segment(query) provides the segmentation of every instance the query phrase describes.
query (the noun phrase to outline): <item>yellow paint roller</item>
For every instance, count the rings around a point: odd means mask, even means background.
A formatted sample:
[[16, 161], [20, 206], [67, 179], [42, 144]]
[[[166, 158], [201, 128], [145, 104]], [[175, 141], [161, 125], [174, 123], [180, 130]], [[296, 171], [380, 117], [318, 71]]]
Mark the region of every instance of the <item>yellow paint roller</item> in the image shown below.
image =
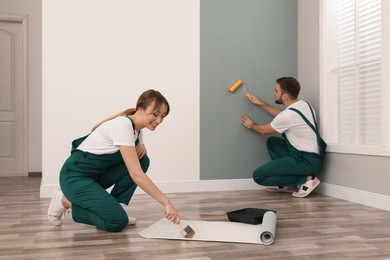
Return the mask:
[[234, 93], [242, 84], [244, 86], [245, 96], [249, 98], [251, 97], [251, 94], [247, 92], [247, 91], [245, 83], [242, 82], [242, 80], [238, 80], [230, 87], [229, 91], [230, 93]]
[[242, 84], [242, 80], [238, 80], [230, 87], [229, 91], [230, 93], [234, 93]]

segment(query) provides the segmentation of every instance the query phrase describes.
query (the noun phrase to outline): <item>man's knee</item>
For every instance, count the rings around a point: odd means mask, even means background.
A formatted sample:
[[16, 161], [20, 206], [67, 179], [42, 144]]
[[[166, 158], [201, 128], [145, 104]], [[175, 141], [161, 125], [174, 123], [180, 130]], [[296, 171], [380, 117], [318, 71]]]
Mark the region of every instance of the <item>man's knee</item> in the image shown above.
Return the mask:
[[265, 180], [265, 173], [262, 168], [261, 166], [260, 168], [256, 169], [253, 173], [252, 175], [255, 182], [256, 183], [260, 185], [263, 185], [263, 181]]

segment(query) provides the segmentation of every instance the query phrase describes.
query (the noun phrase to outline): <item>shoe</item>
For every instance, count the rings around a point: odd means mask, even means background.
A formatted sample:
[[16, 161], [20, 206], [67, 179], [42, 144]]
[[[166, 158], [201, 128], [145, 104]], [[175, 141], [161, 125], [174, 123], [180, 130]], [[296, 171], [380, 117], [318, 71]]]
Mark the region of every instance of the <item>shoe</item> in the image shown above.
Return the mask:
[[296, 186], [275, 186], [273, 187], [267, 187], [266, 190], [267, 192], [282, 193], [292, 193], [297, 191], [298, 190]]
[[[128, 217], [128, 225], [134, 225], [136, 223], [137, 219], [133, 217], [129, 216]], [[119, 203], [123, 208], [127, 214], [126, 207], [127, 209], [127, 205], [123, 203]]]
[[297, 192], [293, 192], [292, 195], [294, 197], [302, 198], [307, 196], [320, 184], [320, 180], [317, 178], [313, 178], [315, 179], [310, 180], [303, 184]]
[[70, 210], [65, 208], [62, 204], [63, 193], [62, 193], [61, 189], [58, 189], [54, 191], [50, 204], [49, 208], [47, 213], [48, 219], [53, 225], [57, 226], [61, 226], [62, 224], [62, 220], [63, 216], [70, 214]]
[[128, 217], [128, 225], [134, 225], [136, 223], [137, 219], [133, 217], [129, 216]]

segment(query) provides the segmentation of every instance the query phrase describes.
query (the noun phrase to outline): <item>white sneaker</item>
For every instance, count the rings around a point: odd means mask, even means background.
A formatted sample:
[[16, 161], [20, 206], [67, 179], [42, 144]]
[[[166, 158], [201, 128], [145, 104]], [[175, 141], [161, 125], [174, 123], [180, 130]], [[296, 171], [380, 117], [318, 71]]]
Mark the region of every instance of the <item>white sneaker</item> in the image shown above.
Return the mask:
[[134, 217], [128, 216], [128, 225], [134, 225], [136, 223], [137, 219]]
[[[136, 223], [137, 219], [133, 217], [129, 216], [128, 217], [128, 225], [134, 225]], [[127, 209], [127, 205], [123, 203], [119, 203], [123, 208], [125, 210], [126, 214], [128, 214], [126, 210]]]
[[266, 190], [267, 192], [282, 193], [292, 193], [297, 191], [298, 190], [296, 186], [286, 187], [288, 186], [284, 186], [280, 187], [278, 186], [275, 186], [271, 187], [267, 187]]
[[298, 191], [299, 192], [293, 192], [292, 195], [294, 197], [302, 198], [307, 196], [320, 184], [320, 180], [318, 178], [314, 178], [314, 179], [308, 181], [302, 185]]
[[70, 212], [70, 210], [65, 208], [62, 203], [63, 194], [61, 190], [62, 189], [58, 189], [54, 191], [50, 204], [49, 208], [47, 213], [48, 219], [53, 225], [57, 226], [61, 226], [62, 224], [62, 219], [64, 215], [68, 215]]

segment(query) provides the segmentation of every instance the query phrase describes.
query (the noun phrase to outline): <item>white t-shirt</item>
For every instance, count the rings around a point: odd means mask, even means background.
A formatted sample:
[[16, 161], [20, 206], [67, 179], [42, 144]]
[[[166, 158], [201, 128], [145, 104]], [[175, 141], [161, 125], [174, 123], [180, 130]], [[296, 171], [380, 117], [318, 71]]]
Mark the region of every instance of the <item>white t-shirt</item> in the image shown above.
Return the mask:
[[143, 144], [142, 131], [139, 131], [139, 133], [135, 132], [130, 119], [124, 116], [119, 116], [102, 124], [93, 131], [77, 148], [79, 150], [95, 154], [111, 154], [116, 152], [119, 150], [119, 146], [130, 146], [135, 147], [135, 142], [138, 136], [140, 144]]
[[[309, 106], [305, 101], [299, 100], [291, 105], [281, 112], [273, 119], [271, 123], [271, 127], [279, 133], [285, 133], [288, 140], [296, 149], [301, 151], [315, 153], [319, 154], [319, 149], [315, 132], [311, 129], [301, 116], [294, 111], [288, 109], [290, 108], [294, 108], [298, 110], [315, 126], [313, 118]], [[313, 109], [314, 117], [316, 112]]]

